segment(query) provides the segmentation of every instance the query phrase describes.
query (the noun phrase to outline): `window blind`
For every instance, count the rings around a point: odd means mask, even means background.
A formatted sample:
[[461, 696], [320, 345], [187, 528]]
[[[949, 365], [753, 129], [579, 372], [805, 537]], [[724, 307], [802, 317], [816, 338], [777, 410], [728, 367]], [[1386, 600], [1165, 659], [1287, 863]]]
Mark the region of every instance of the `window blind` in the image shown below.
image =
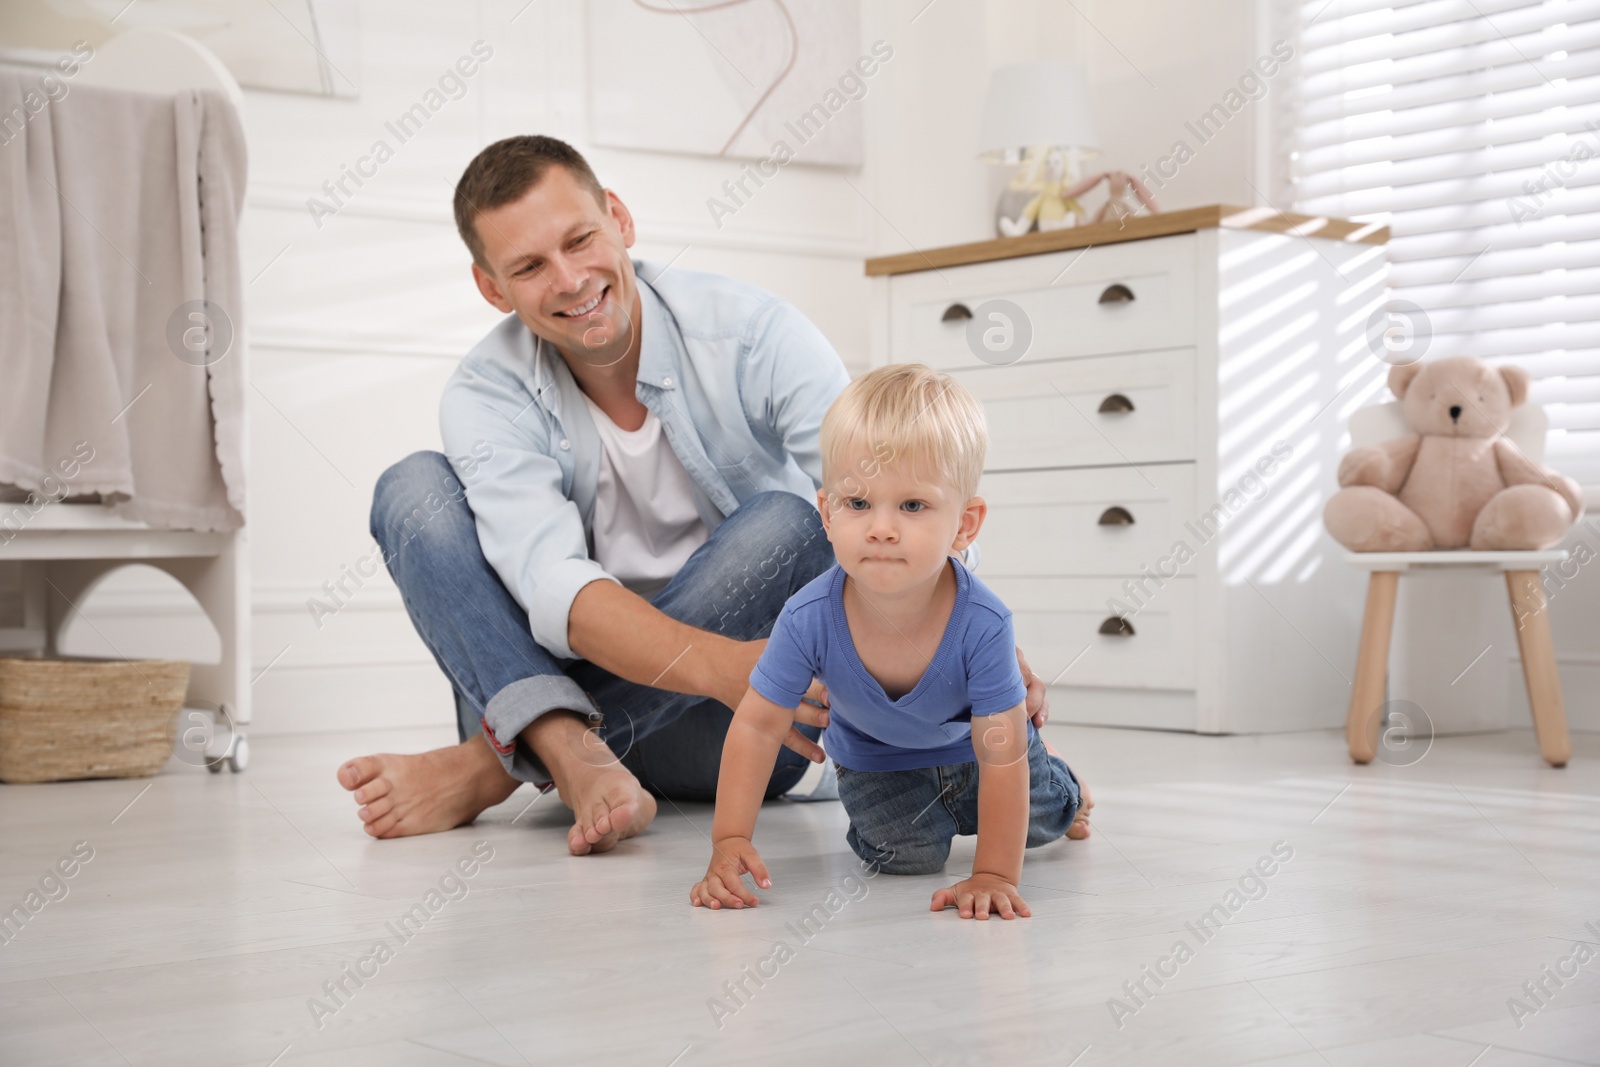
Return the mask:
[[1600, 485], [1600, 0], [1428, 0], [1407, 4], [1369, 0], [1310, 0], [1282, 9], [1300, 64], [1279, 116], [1288, 156], [1282, 171], [1295, 211], [1386, 223], [1391, 229], [1389, 306], [1432, 334], [1424, 358], [1465, 354], [1525, 368], [1535, 379], [1530, 399], [1543, 405], [1551, 422], [1545, 462], [1589, 486]]

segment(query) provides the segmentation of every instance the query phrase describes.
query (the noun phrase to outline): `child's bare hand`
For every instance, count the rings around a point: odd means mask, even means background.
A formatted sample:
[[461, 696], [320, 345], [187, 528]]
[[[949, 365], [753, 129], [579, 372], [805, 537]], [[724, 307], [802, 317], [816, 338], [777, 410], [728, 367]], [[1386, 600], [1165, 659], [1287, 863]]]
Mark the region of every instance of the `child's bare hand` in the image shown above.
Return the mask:
[[771, 881], [764, 863], [750, 840], [743, 838], [725, 838], [714, 842], [714, 854], [704, 879], [691, 889], [691, 903], [695, 906], [705, 906], [714, 910], [725, 906], [736, 909], [757, 905], [759, 900], [755, 893], [747, 889], [741, 879], [743, 873], [751, 873], [760, 887], [770, 889]]
[[997, 876], [978, 873], [953, 886], [935, 891], [929, 910], [938, 912], [953, 905], [958, 908], [961, 918], [989, 919], [991, 911], [1008, 920], [1019, 916], [1030, 917], [1031, 911], [1015, 885]]

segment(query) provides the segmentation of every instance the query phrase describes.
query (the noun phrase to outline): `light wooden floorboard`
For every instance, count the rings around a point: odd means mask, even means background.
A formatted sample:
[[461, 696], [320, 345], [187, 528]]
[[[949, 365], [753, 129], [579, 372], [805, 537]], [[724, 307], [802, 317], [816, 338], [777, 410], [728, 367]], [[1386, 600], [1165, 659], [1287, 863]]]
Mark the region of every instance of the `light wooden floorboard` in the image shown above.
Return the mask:
[[[1350, 765], [1338, 732], [1230, 738], [1053, 726], [1046, 731], [1096, 793], [1095, 837], [1029, 851], [1023, 877], [1033, 919], [976, 923], [926, 911], [931, 892], [970, 871], [974, 839], [958, 839], [944, 876], [862, 878], [838, 803], [766, 805], [756, 837], [776, 883], [754, 911], [710, 913], [686, 902], [709, 854], [710, 806], [664, 803], [651, 830], [602, 857], [567, 856], [560, 799], [524, 788], [468, 829], [382, 843], [365, 837], [332, 771], [350, 754], [417, 750], [453, 740], [444, 730], [259, 738], [249, 772], [214, 776], [176, 763], [156, 779], [0, 787], [0, 909], [16, 906], [79, 841], [95, 854], [0, 950], [0, 1063], [7, 1065], [340, 1065], [583, 1064], [696, 1065], [1212, 1064], [1527, 1067], [1600, 1060], [1600, 735], [1576, 734], [1570, 767], [1545, 767], [1529, 731], [1441, 739], [1412, 767]], [[426, 893], [481, 840], [495, 850], [461, 895], [428, 912]], [[1523, 989], [1583, 943], [1596, 956], [1532, 1001]], [[336, 999], [324, 991], [382, 939], [394, 954]], [[1240, 879], [1280, 841], [1294, 856], [1260, 883]], [[389, 928], [419, 903], [428, 921], [404, 943]], [[1181, 939], [1193, 957], [1148, 978]], [[793, 956], [758, 973], [782, 942]], [[1514, 1019], [1513, 997], [1538, 1011]]]

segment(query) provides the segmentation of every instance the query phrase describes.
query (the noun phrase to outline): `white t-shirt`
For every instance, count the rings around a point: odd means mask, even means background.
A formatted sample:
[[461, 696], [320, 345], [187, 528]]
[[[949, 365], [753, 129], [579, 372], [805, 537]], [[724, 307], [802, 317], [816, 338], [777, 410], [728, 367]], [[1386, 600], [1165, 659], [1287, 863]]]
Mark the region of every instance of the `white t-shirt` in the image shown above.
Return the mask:
[[602, 443], [602, 454], [592, 524], [595, 560], [628, 589], [648, 599], [661, 590], [710, 534], [695, 507], [693, 482], [663, 435], [661, 421], [648, 410], [643, 425], [635, 431], [624, 431], [585, 394], [584, 398]]

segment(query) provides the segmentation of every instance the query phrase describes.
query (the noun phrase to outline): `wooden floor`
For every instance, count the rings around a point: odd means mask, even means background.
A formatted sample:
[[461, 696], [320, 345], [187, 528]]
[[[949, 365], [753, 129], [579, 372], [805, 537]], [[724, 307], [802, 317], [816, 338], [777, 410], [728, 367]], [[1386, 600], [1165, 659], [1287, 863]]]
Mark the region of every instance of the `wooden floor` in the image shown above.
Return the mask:
[[[926, 911], [932, 891], [970, 870], [974, 839], [959, 839], [944, 877], [866, 877], [845, 843], [839, 804], [768, 804], [756, 835], [776, 882], [757, 910], [715, 913], [690, 907], [686, 894], [708, 859], [709, 806], [664, 804], [652, 830], [603, 857], [569, 858], [560, 800], [523, 789], [472, 827], [426, 838], [374, 843], [363, 835], [332, 770], [342, 758], [379, 747], [410, 751], [452, 739], [446, 731], [257, 739], [250, 771], [217, 776], [180, 766], [153, 780], [0, 787], [0, 909], [24, 904], [45, 879], [33, 916], [0, 952], [0, 1064], [112, 1065], [705, 1065], [1142, 1064], [1402, 1065], [1468, 1067], [1600, 1062], [1600, 735], [1577, 735], [1569, 768], [1544, 767], [1529, 732], [1442, 739], [1414, 766], [1351, 767], [1339, 732], [1235, 738], [1053, 727], [1047, 732], [1096, 792], [1095, 837], [1030, 851], [1024, 874], [1032, 919], [978, 923]], [[59, 884], [44, 877], [82, 841], [93, 856]], [[1289, 859], [1247, 876], [1275, 848]], [[461, 860], [472, 877], [446, 878]]]

